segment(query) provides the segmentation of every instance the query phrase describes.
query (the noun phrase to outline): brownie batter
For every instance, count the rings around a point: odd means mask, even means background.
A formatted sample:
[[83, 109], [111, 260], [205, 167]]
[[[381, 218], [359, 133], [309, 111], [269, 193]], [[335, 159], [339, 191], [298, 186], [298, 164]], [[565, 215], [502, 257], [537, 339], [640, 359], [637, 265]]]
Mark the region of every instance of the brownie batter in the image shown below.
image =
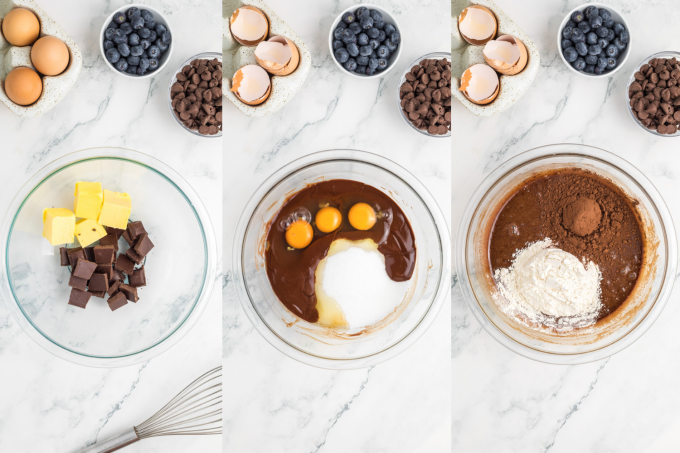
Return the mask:
[[597, 319], [602, 319], [615, 311], [626, 299], [634, 288], [642, 266], [643, 248], [643, 234], [633, 207], [635, 203], [611, 182], [589, 171], [576, 169], [554, 171], [536, 176], [526, 183], [513, 194], [500, 211], [493, 227], [489, 244], [489, 257], [492, 273], [497, 269], [511, 267], [513, 260], [513, 254], [530, 244], [548, 237], [553, 241], [554, 246], [572, 254], [582, 261], [595, 263], [601, 271], [601, 297], [602, 307]]
[[[336, 179], [313, 184], [296, 193], [288, 199], [270, 223], [265, 254], [268, 278], [277, 297], [292, 312], [306, 321], [314, 323], [318, 321], [317, 301], [314, 287], [316, 269], [320, 261], [325, 258], [332, 242], [337, 239], [359, 240], [372, 239], [378, 246], [378, 250], [385, 256], [385, 269], [389, 278], [398, 282], [410, 280], [415, 269], [416, 255], [415, 239], [410, 223], [401, 209], [388, 195], [373, 187], [356, 181]], [[306, 249], [292, 249], [285, 240], [285, 220], [294, 218], [301, 209], [306, 209], [313, 220], [321, 207], [330, 206], [337, 208], [342, 215], [342, 223], [338, 229], [330, 233], [322, 233], [311, 221], [314, 231], [314, 239]], [[348, 221], [348, 214], [351, 207], [361, 201], [373, 207], [377, 215], [377, 222], [370, 230], [360, 231], [353, 228]]]

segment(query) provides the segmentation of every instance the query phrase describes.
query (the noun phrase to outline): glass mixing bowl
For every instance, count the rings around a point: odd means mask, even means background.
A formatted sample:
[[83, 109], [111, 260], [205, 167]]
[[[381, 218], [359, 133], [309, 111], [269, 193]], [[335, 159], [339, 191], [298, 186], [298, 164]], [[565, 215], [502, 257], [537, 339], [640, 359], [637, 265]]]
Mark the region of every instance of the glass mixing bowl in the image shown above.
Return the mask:
[[[622, 350], [641, 337], [659, 316], [671, 293], [677, 265], [677, 248], [675, 231], [670, 213], [657, 190], [643, 174], [629, 163], [615, 155], [597, 148], [575, 144], [560, 144], [546, 146], [529, 151], [510, 159], [489, 175], [478, 188], [464, 211], [456, 241], [456, 270], [459, 276], [464, 297], [478, 321], [495, 339], [514, 352], [535, 360], [555, 364], [577, 364], [602, 359]], [[638, 201], [643, 222], [651, 240], [645, 244], [644, 269], [633, 292], [627, 301], [599, 327], [583, 329], [572, 335], [542, 334], [520, 325], [500, 311], [493, 299], [496, 289], [489, 271], [487, 239], [499, 208], [498, 201], [504, 199], [523, 181], [533, 174], [548, 169], [558, 169], [564, 167], [587, 169], [612, 180], [630, 196]]]
[[[275, 173], [260, 186], [248, 203], [239, 221], [234, 241], [233, 267], [237, 293], [244, 311], [257, 330], [269, 343], [288, 356], [306, 364], [329, 369], [352, 369], [370, 366], [395, 356], [414, 343], [429, 327], [447, 298], [450, 278], [450, 245], [448, 229], [444, 218], [434, 199], [420, 182], [403, 168], [385, 158], [369, 153], [350, 150], [336, 150], [315, 153], [292, 162]], [[331, 179], [347, 179], [364, 182], [389, 194], [399, 205], [410, 220], [416, 239], [417, 254], [416, 289], [412, 298], [402, 313], [391, 323], [379, 330], [354, 337], [329, 335], [329, 329], [299, 319], [285, 308], [273, 291], [267, 276], [263, 248], [269, 222], [278, 211], [287, 196], [311, 183]]]
[[[127, 366], [145, 361], [163, 352], [179, 341], [195, 324], [207, 304], [217, 273], [217, 251], [215, 238], [208, 214], [197, 195], [185, 180], [163, 163], [142, 153], [117, 148], [96, 148], [67, 155], [49, 164], [34, 175], [20, 190], [12, 202], [3, 222], [0, 255], [3, 259], [0, 276], [2, 296], [14, 317], [26, 333], [41, 346], [60, 358], [86, 366], [109, 367]], [[140, 300], [112, 312], [104, 299], [92, 297], [85, 310], [69, 305], [68, 269], [60, 266], [59, 246], [53, 247], [42, 236], [42, 209], [49, 207], [73, 208], [75, 183], [80, 180], [101, 182], [105, 189], [130, 193], [132, 200], [132, 219], [143, 221], [155, 247], [147, 257], [145, 268], [148, 286], [139, 289]]]

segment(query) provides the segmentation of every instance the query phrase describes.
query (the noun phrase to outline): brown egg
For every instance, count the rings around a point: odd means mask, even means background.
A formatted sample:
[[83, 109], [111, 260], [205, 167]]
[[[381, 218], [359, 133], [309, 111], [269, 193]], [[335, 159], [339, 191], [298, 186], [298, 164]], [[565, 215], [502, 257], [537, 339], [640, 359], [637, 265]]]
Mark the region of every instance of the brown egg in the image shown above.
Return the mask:
[[7, 95], [14, 103], [24, 106], [32, 104], [38, 100], [42, 92], [42, 81], [39, 75], [33, 70], [27, 67], [19, 67], [12, 70], [6, 78], [4, 87]]
[[60, 74], [67, 68], [69, 61], [69, 52], [67, 47], [64, 42], [57, 38], [52, 36], [45, 36], [36, 41], [31, 50], [31, 61], [39, 73], [49, 76], [55, 76]]
[[6, 40], [11, 44], [15, 46], [22, 47], [31, 45], [38, 39], [40, 31], [40, 24], [38, 19], [35, 14], [27, 9], [21, 8], [16, 8], [9, 11], [2, 21], [2, 32]]

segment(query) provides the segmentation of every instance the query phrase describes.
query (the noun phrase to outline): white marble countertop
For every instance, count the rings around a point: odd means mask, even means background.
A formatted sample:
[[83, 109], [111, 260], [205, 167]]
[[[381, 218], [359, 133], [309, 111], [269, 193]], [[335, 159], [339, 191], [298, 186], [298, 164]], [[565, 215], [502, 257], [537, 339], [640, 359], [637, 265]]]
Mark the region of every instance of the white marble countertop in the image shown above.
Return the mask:
[[[677, 285], [662, 315], [648, 332], [629, 348], [605, 360], [578, 366], [556, 366], [534, 362], [513, 353], [496, 342], [478, 323], [462, 298], [458, 288], [453, 289], [452, 324], [452, 427], [453, 451], [544, 452], [668, 452], [680, 450], [680, 395], [676, 392], [680, 343], [680, 308], [676, 302], [680, 289]], [[640, 169], [660, 191], [677, 223], [680, 218], [679, 139], [654, 137], [637, 126], [626, 111], [627, 80], [635, 66], [647, 56], [663, 50], [678, 50], [680, 39], [676, 32], [680, 11], [672, 0], [641, 2], [616, 0], [604, 2], [620, 10], [629, 22], [635, 43], [627, 64], [611, 78], [595, 80], [578, 76], [567, 68], [557, 53], [556, 30], [566, 13], [580, 4], [576, 1], [547, 0], [539, 2], [495, 1], [537, 43], [542, 59], [542, 66], [533, 86], [513, 108], [490, 119], [476, 118], [459, 105], [454, 110], [454, 123], [461, 132], [453, 142], [452, 202], [453, 234], [457, 233], [459, 219], [470, 197], [483, 178], [502, 162], [522, 152], [542, 145], [567, 142], [588, 144], [616, 153]]]
[[402, 354], [373, 368], [338, 372], [317, 369], [297, 362], [280, 353], [266, 342], [251, 325], [241, 308], [230, 279], [231, 246], [236, 223], [250, 195], [273, 172], [298, 157], [320, 150], [346, 148], [369, 151], [388, 157], [414, 173], [437, 199], [448, 220], [450, 203], [450, 140], [427, 138], [410, 129], [404, 122], [395, 106], [399, 77], [412, 61], [425, 53], [450, 49], [449, 4], [440, 0], [380, 0], [375, 3], [397, 14], [403, 33], [404, 51], [395, 70], [380, 80], [364, 81], [342, 74], [332, 60], [328, 48], [329, 27], [340, 12], [354, 3], [348, 0], [308, 0], [304, 1], [268, 0], [268, 5], [307, 43], [313, 58], [311, 74], [297, 95], [280, 111], [268, 117], [251, 120], [231, 106], [225, 107], [224, 212], [224, 251], [225, 275], [223, 320], [224, 364], [227, 368], [224, 452], [373, 452], [384, 451], [450, 453], [450, 309], [445, 305], [436, 321], [420, 340]]
[[[195, 0], [189, 4], [183, 0], [141, 1], [164, 12], [173, 25], [176, 48], [166, 69], [151, 79], [130, 80], [113, 73], [105, 64], [99, 52], [99, 34], [104, 21], [113, 10], [125, 4], [122, 0], [81, 1], [73, 0], [39, 0], [40, 5], [77, 43], [83, 55], [84, 65], [75, 87], [59, 105], [42, 117], [21, 120], [0, 104], [0, 129], [3, 164], [0, 170], [3, 189], [0, 195], [0, 211], [4, 213], [18, 188], [33, 174], [47, 163], [67, 153], [96, 146], [124, 147], [147, 153], [163, 161], [181, 174], [197, 192], [210, 213], [221, 250], [221, 142], [192, 136], [178, 127], [170, 115], [166, 97], [171, 74], [186, 58], [203, 51], [220, 51], [220, 5], [213, 0]], [[97, 440], [103, 440], [145, 420], [196, 377], [220, 363], [221, 313], [219, 282], [215, 282], [216, 287], [207, 308], [193, 330], [173, 348], [144, 364], [117, 369], [97, 369], [78, 366], [54, 357], [31, 340], [12, 318], [4, 303], [0, 303], [0, 451], [16, 453], [31, 452], [75, 452]], [[146, 440], [129, 447], [125, 452], [219, 452], [221, 445], [220, 436], [161, 438]]]

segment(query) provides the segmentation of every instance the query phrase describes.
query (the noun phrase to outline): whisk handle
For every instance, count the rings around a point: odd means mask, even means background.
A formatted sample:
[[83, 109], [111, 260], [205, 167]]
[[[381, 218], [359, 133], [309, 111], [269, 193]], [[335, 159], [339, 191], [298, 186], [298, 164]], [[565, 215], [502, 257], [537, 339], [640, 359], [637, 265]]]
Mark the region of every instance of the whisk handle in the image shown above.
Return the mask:
[[95, 444], [82, 450], [77, 453], [110, 453], [116, 451], [140, 440], [133, 427], [131, 429], [117, 436]]

